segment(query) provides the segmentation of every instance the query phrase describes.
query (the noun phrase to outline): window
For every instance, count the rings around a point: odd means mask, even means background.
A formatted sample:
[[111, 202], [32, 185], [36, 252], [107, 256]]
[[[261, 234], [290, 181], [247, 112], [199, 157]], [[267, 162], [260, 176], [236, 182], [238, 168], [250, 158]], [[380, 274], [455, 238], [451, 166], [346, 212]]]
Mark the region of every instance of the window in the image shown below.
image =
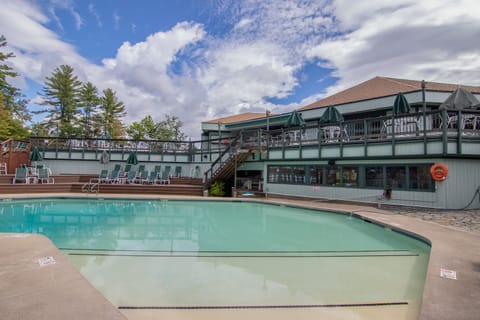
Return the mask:
[[423, 189], [421, 190], [429, 189], [433, 189], [434, 184], [430, 172], [430, 166], [413, 166], [409, 167], [409, 189]]
[[406, 167], [404, 166], [387, 166], [386, 168], [387, 186], [394, 189], [405, 189], [407, 188], [406, 177]]
[[433, 191], [435, 185], [429, 171], [431, 164], [420, 164], [416, 165], [379, 165], [375, 166], [369, 165], [365, 166], [357, 165], [298, 165], [268, 166], [268, 183], [294, 184], [309, 185], [322, 185], [340, 187], [349, 187], [380, 188], [378, 189], [390, 188], [399, 190], [412, 190]]
[[348, 166], [343, 166], [342, 169], [343, 182], [344, 186], [350, 187], [354, 187], [358, 186], [358, 167]]
[[365, 170], [365, 186], [370, 187], [384, 188], [384, 175], [383, 168], [382, 166], [378, 166], [376, 167], [366, 167]]

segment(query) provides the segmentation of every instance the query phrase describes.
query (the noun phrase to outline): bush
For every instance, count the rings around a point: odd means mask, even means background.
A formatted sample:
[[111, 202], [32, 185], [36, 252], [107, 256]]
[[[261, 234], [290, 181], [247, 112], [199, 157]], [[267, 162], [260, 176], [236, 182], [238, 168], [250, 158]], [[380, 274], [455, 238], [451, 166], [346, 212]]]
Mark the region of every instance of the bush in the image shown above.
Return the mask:
[[224, 186], [224, 182], [220, 181], [215, 181], [211, 186], [209, 192], [209, 196], [216, 197], [222, 197], [225, 195]]

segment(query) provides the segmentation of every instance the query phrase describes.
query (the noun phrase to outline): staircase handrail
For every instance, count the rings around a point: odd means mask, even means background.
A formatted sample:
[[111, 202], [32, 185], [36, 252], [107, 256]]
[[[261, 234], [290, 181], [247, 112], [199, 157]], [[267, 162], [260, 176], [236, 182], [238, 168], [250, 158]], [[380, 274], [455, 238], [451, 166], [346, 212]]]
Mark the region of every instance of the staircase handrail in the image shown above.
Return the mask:
[[239, 143], [241, 137], [241, 133], [230, 140], [229, 144], [227, 147], [217, 158], [211, 165], [209, 169], [204, 172], [203, 186], [203, 190], [206, 190], [210, 184], [214, 175], [218, 169], [220, 169], [224, 163], [225, 163], [230, 159], [232, 155], [234, 155], [241, 146], [241, 143]]

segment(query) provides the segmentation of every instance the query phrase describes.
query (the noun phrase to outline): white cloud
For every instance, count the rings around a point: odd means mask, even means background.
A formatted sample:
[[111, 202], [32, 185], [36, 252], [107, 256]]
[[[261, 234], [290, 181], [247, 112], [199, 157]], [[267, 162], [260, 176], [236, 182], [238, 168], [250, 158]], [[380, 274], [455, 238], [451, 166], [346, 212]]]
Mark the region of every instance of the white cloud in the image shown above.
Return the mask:
[[90, 3], [88, 6], [88, 10], [94, 17], [97, 23], [97, 26], [101, 28], [103, 25], [102, 21], [98, 12], [95, 7], [93, 3]]
[[[476, 0], [465, 0], [452, 4], [445, 0], [426, 0], [419, 2], [411, 0], [385, 1], [281, 1], [271, 0], [217, 1], [217, 14], [222, 14], [231, 27], [219, 38], [213, 38], [204, 25], [193, 22], [181, 22], [169, 30], [154, 33], [142, 41], [135, 43], [125, 42], [118, 49], [115, 56], [104, 59], [101, 65], [93, 64], [81, 56], [75, 48], [46, 27], [54, 15], [49, 15], [48, 8], [39, 8], [34, 1], [20, 0], [3, 0], [0, 12], [0, 27], [16, 57], [11, 62], [21, 74], [40, 83], [60, 64], [70, 64], [82, 81], [91, 81], [101, 89], [112, 88], [127, 107], [126, 123], [139, 120], [148, 114], [160, 121], [165, 114], [178, 116], [184, 123], [184, 129], [189, 136], [198, 139], [201, 121], [247, 111], [261, 111], [268, 108], [274, 112], [284, 112], [322, 97], [321, 92], [285, 107], [268, 103], [268, 98], [284, 98], [296, 92], [305, 62], [313, 61], [332, 69], [340, 81], [326, 92], [331, 93], [378, 75], [437, 81], [446, 81], [478, 84], [480, 71], [480, 50], [476, 43], [480, 22], [476, 15], [480, 8]], [[59, 8], [74, 8], [71, 1], [50, 1]], [[94, 6], [90, 4], [87, 8], [101, 26], [101, 21]], [[115, 30], [120, 27], [121, 18], [115, 10], [113, 15]], [[81, 27], [81, 17], [72, 15], [77, 22], [77, 27]], [[319, 83], [319, 92], [324, 89]], [[68, 4], [63, 7], [59, 3]]]
[[345, 34], [331, 38], [313, 47], [306, 52], [309, 57], [318, 59], [319, 63], [336, 69], [335, 74], [340, 79], [336, 86], [329, 89], [329, 94], [378, 75], [433, 81], [474, 84], [479, 84], [480, 62], [480, 48], [474, 39], [478, 39], [480, 24], [477, 13], [480, 9], [480, 2], [473, 0], [464, 0], [453, 3], [449, 1], [428, 0], [419, 2], [407, 0], [391, 2], [382, 1], [356, 2], [340, 0], [334, 2], [336, 15], [343, 30], [350, 30]]
[[113, 13], [114, 25], [115, 30], [118, 30], [120, 26], [120, 22], [121, 18], [116, 11]]

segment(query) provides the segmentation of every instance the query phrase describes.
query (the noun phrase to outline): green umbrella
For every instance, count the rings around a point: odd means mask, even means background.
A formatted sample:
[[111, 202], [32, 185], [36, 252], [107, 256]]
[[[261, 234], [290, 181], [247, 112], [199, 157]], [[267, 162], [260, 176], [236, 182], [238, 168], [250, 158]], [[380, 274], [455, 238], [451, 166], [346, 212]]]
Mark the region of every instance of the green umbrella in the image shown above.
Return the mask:
[[396, 97], [394, 102], [393, 109], [393, 114], [396, 115], [408, 113], [410, 112], [410, 106], [405, 96], [401, 93], [399, 93]]
[[31, 151], [29, 156], [29, 160], [32, 162], [42, 161], [43, 160], [40, 152], [38, 148], [36, 147], [34, 147]]
[[453, 109], [459, 110], [466, 109], [480, 109], [480, 101], [470, 92], [460, 87], [452, 93], [439, 107], [440, 110]]
[[138, 160], [137, 156], [135, 152], [131, 152], [128, 157], [126, 162], [127, 164], [136, 165], [138, 164]]
[[294, 110], [290, 115], [286, 123], [287, 126], [291, 127], [295, 127], [304, 126], [305, 124], [305, 122], [301, 114]]
[[330, 106], [326, 108], [324, 112], [320, 118], [320, 122], [323, 123], [333, 123], [340, 122], [344, 121], [343, 115], [338, 111], [338, 109], [333, 106]]

